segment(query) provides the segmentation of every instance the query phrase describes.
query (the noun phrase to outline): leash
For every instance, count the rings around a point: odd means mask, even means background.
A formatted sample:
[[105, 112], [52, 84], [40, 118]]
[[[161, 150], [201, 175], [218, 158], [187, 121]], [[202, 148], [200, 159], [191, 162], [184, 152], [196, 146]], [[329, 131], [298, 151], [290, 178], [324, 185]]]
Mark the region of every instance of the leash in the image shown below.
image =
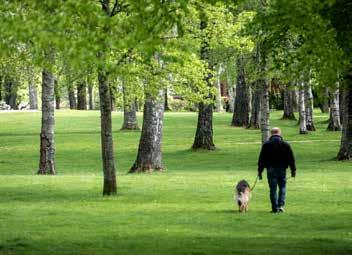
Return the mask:
[[[253, 185], [252, 186], [251, 191], [253, 191], [257, 183], [259, 176], [257, 176]], [[288, 176], [286, 177], [286, 181], [287, 181], [291, 179], [295, 180], [295, 178]]]
[[253, 185], [252, 186], [251, 191], [253, 191], [257, 183], [259, 176], [257, 176]]

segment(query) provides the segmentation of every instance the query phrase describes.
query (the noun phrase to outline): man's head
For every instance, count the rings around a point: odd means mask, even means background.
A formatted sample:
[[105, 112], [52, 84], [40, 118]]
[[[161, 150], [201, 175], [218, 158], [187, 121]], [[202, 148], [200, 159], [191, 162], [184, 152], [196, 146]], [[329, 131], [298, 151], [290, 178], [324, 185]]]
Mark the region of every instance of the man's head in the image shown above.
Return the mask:
[[276, 135], [281, 136], [281, 129], [277, 127], [273, 127], [271, 130], [271, 134], [272, 136]]

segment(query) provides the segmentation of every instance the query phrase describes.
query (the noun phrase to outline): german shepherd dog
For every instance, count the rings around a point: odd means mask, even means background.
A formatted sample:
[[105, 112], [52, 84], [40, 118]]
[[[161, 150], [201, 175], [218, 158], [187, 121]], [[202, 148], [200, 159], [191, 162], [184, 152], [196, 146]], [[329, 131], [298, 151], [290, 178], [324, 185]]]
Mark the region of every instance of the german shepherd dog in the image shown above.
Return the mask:
[[248, 211], [248, 205], [251, 191], [250, 186], [246, 180], [242, 180], [236, 185], [235, 189], [235, 193], [234, 198], [236, 204], [236, 201], [239, 207], [239, 212], [240, 212], [244, 213]]

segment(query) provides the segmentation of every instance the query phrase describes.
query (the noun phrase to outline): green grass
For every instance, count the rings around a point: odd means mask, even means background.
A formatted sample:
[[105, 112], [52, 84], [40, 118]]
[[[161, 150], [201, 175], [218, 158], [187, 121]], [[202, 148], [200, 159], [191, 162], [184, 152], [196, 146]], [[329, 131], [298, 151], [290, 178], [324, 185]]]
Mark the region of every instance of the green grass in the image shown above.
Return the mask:
[[164, 160], [167, 171], [162, 173], [135, 175], [125, 175], [135, 158], [140, 132], [120, 132], [122, 114], [113, 114], [113, 126], [118, 178], [118, 197], [102, 198], [102, 175], [100, 156], [99, 112], [57, 111], [56, 118], [57, 176], [35, 176], [38, 164], [40, 113], [0, 113], [0, 254], [188, 254], [192, 255], [217, 254], [352, 254], [352, 163], [333, 161], [339, 146], [340, 134], [325, 131], [327, 116], [316, 112], [316, 123], [318, 131], [305, 136], [298, 135], [296, 121], [279, 121], [280, 112], [272, 113], [272, 125], [282, 127], [286, 140], [291, 141], [297, 160], [297, 178], [288, 180], [287, 214], [271, 215], [267, 181], [258, 183], [253, 193], [249, 214], [238, 214], [232, 198], [234, 184], [245, 177], [252, 184], [256, 175], [256, 164], [260, 146], [260, 131], [229, 127], [231, 114], [215, 114], [214, 125], [216, 152], [194, 152], [190, 150], [196, 126], [196, 113], [166, 113], [163, 144]]

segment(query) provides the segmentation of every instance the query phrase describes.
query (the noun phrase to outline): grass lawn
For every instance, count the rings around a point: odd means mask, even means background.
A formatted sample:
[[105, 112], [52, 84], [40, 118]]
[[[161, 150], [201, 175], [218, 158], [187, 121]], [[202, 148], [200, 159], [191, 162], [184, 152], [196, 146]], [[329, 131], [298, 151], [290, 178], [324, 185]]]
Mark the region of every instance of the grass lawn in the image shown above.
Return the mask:
[[140, 132], [119, 132], [122, 122], [122, 113], [114, 113], [113, 118], [114, 137], [118, 176], [118, 197], [102, 198], [102, 174], [100, 156], [99, 112], [57, 111], [56, 116], [56, 150], [57, 176], [35, 176], [38, 165], [39, 145], [40, 113], [34, 112], [0, 113], [0, 254], [188, 254], [192, 255], [213, 254], [352, 254], [352, 164], [347, 162], [337, 162], [333, 159], [338, 150], [340, 134], [325, 131], [327, 115], [316, 112], [316, 125], [319, 131], [306, 135], [298, 135], [298, 128], [295, 121], [280, 121], [280, 112], [272, 113], [272, 125], [282, 127], [285, 139], [291, 142], [297, 161], [297, 178], [288, 180], [286, 214], [274, 215], [270, 214], [267, 180], [258, 183], [253, 193], [249, 214], [238, 214], [233, 201], [233, 188], [236, 182], [245, 177], [252, 185], [256, 176], [256, 164], [260, 146], [260, 131], [229, 127], [231, 114], [215, 114], [214, 127], [216, 152], [194, 152], [190, 150], [196, 126], [196, 113], [166, 113], [163, 144], [164, 162], [167, 169], [164, 173], [129, 175], [125, 174], [135, 159]]

